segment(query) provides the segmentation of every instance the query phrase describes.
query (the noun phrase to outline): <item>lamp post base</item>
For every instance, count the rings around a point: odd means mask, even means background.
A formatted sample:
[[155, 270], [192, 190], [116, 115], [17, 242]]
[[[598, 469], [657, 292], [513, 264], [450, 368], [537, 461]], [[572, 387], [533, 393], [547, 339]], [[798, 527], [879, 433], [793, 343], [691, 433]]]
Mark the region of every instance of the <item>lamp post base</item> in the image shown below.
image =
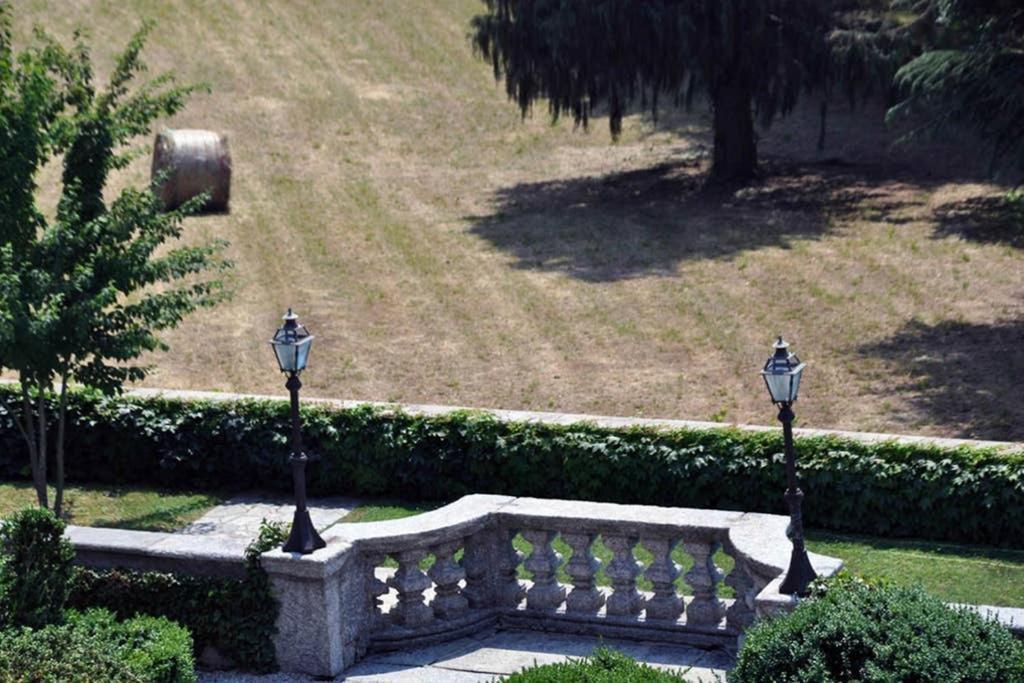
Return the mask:
[[308, 554], [325, 547], [326, 543], [319, 535], [312, 523], [308, 510], [297, 508], [294, 515], [291, 531], [288, 539], [282, 549], [286, 552], [293, 552], [303, 554]]
[[806, 550], [793, 547], [790, 564], [779, 590], [782, 594], [803, 596], [807, 594], [809, 585], [817, 576], [809, 560]]

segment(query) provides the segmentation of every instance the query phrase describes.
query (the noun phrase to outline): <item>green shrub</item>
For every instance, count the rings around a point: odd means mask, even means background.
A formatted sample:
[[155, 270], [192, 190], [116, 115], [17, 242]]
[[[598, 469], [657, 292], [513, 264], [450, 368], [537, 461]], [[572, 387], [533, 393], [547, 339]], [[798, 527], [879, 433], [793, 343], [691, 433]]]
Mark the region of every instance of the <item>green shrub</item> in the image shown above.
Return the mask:
[[259, 554], [283, 543], [287, 534], [281, 525], [264, 523], [257, 539], [246, 549], [247, 575], [245, 579], [197, 576], [159, 572], [139, 572], [128, 570], [99, 570], [79, 567], [75, 570], [69, 604], [75, 608], [103, 607], [124, 618], [140, 614], [160, 615], [186, 626], [191, 631], [197, 651], [210, 644], [239, 668], [263, 672], [277, 668], [272, 640], [279, 607], [271, 593], [269, 579], [259, 564]]
[[1019, 683], [1024, 681], [1024, 647], [997, 623], [965, 609], [954, 609], [919, 588], [876, 586], [849, 577], [817, 591], [818, 597], [803, 602], [789, 615], [757, 623], [747, 633], [735, 667], [729, 674], [730, 683], [811, 683], [859, 681], [881, 683], [912, 681], [919, 683]]
[[49, 625], [40, 629], [14, 628], [0, 632], [0, 681], [102, 681], [158, 683], [192, 683], [196, 681], [191, 637], [186, 629], [163, 618], [139, 617], [118, 623], [112, 614], [104, 610], [91, 610], [84, 613], [69, 611], [66, 623]]
[[64, 606], [68, 596], [74, 551], [70, 542], [62, 537], [66, 526], [48, 510], [37, 508], [28, 508], [15, 513], [0, 523], [0, 546], [3, 550], [0, 560], [0, 627], [25, 626], [36, 628], [62, 621]]
[[621, 653], [600, 647], [589, 657], [584, 659], [529, 668], [500, 680], [510, 683], [678, 683], [685, 680], [682, 675], [673, 672], [663, 671], [638, 662]]
[[[504, 422], [486, 414], [461, 412], [438, 416], [419, 416], [364, 407], [341, 411], [309, 403], [303, 409], [307, 450], [319, 456], [308, 465], [311, 494], [355, 494], [441, 501], [476, 492], [786, 513], [781, 435], [775, 431], [611, 429], [587, 424], [568, 425]], [[809, 525], [836, 531], [1011, 546], [1024, 543], [1024, 452], [1009, 454], [980, 449], [944, 449], [923, 444], [867, 443], [833, 437], [798, 438], [805, 517]], [[199, 489], [250, 487], [286, 491], [290, 489], [288, 403], [281, 401], [202, 401], [131, 397], [108, 398], [79, 390], [69, 395], [68, 473], [73, 479]], [[14, 420], [22, 408], [13, 388], [0, 386], [0, 476], [26, 476], [27, 459]]]

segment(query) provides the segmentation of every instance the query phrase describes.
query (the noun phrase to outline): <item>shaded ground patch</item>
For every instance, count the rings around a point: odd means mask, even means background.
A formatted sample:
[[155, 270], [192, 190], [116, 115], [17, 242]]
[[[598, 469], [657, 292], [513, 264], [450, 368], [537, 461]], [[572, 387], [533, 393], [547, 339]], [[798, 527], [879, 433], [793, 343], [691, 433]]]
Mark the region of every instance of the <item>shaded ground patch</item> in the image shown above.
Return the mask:
[[860, 354], [883, 359], [891, 372], [892, 389], [906, 396], [906, 410], [917, 412], [918, 418], [935, 423], [944, 423], [952, 433], [962, 437], [1012, 440], [1020, 437], [1024, 416], [1024, 403], [1021, 399], [1021, 379], [1024, 375], [1024, 320], [1010, 320], [991, 324], [981, 324], [947, 321], [931, 325], [912, 320], [898, 333], [882, 342], [861, 347]]
[[1024, 247], [1024, 198], [1012, 199], [1006, 196], [979, 196], [961, 200], [942, 205], [935, 210], [937, 222], [935, 234], [939, 237], [957, 235], [969, 241], [1007, 245], [1019, 249]]
[[[477, 219], [470, 231], [515, 258], [515, 268], [560, 272], [583, 281], [604, 282], [656, 275], [673, 276], [682, 261], [726, 257], [766, 247], [788, 248], [795, 239], [819, 239], [834, 229], [836, 222], [854, 217], [893, 224], [907, 222], [905, 212], [914, 202], [901, 189], [892, 169], [874, 165], [853, 165], [832, 161], [800, 165], [765, 163], [763, 180], [743, 188], [706, 186], [705, 164], [695, 157], [642, 169], [604, 175], [515, 184], [494, 194], [494, 214]], [[929, 179], [911, 179], [906, 181], [917, 193], [935, 186]]]

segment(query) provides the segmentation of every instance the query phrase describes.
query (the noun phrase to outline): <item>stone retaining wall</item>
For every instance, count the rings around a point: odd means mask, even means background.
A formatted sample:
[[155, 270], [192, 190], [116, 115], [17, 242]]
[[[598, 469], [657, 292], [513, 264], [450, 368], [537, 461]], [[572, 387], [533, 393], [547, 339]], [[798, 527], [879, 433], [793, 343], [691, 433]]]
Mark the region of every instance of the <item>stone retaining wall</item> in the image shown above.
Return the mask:
[[220, 536], [208, 536], [87, 527], [68, 525], [65, 534], [75, 547], [75, 563], [99, 569], [120, 568], [142, 571], [156, 571], [211, 576], [245, 578], [245, 542]]

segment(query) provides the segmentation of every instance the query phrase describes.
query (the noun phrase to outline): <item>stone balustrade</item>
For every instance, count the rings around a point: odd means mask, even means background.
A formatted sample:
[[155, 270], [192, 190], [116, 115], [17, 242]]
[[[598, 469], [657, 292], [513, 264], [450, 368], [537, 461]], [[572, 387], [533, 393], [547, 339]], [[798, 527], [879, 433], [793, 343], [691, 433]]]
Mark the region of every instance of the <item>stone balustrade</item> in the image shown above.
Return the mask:
[[[401, 520], [333, 526], [323, 534], [328, 547], [303, 557], [273, 550], [262, 557], [281, 605], [276, 648], [282, 670], [334, 676], [368, 652], [415, 647], [461, 637], [488, 628], [533, 629], [709, 646], [731, 646], [755, 617], [791, 609], [795, 599], [777, 592], [792, 548], [785, 534], [787, 517], [724, 511], [473, 495], [437, 510]], [[838, 559], [810, 556], [819, 574], [831, 576], [840, 566]], [[725, 573], [716, 563], [720, 560], [733, 566]], [[597, 557], [610, 556], [604, 564]]]

